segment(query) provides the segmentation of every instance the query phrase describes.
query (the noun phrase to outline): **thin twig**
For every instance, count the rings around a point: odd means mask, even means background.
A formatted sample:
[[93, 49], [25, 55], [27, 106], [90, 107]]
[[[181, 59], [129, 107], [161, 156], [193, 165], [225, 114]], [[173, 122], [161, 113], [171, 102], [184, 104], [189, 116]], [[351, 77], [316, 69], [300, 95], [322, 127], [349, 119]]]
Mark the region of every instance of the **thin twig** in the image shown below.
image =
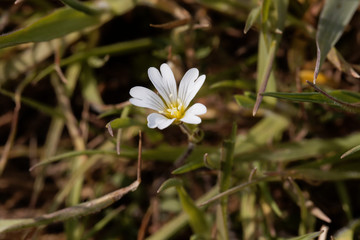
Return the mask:
[[255, 174], [257, 170], [256, 166], [255, 168], [252, 169], [248, 179], [248, 182], [251, 182], [253, 178], [253, 177]]
[[0, 161], [0, 174], [1, 176], [3, 172], [7, 163], [9, 156], [11, 150], [14, 142], [17, 130], [17, 126], [20, 108], [21, 108], [20, 97], [17, 97], [22, 93], [17, 93], [15, 97], [15, 106], [13, 114], [13, 118], [11, 124], [10, 133], [3, 150]]
[[316, 64], [314, 72], [313, 83], [315, 86], [317, 78], [320, 70], [321, 60], [321, 52], [320, 47], [318, 41], [318, 36], [316, 36], [316, 41], [317, 55]]
[[54, 62], [54, 69], [63, 83], [68, 83], [67, 79], [63, 73], [60, 66], [60, 50], [58, 49], [57, 48], [54, 52], [55, 57]]
[[119, 130], [118, 128], [116, 139], [116, 150], [118, 155], [122, 154], [121, 153], [121, 140], [122, 132], [122, 128], [120, 128]]
[[142, 161], [141, 157], [142, 155], [142, 133], [139, 129], [139, 137], [138, 154], [138, 160], [137, 177], [137, 181], [141, 182], [141, 177]]
[[146, 231], [147, 226], [148, 226], [151, 219], [151, 218], [153, 211], [153, 200], [149, 207], [144, 216], [142, 219], [140, 227], [138, 233], [137, 240], [141, 240], [145, 239]]

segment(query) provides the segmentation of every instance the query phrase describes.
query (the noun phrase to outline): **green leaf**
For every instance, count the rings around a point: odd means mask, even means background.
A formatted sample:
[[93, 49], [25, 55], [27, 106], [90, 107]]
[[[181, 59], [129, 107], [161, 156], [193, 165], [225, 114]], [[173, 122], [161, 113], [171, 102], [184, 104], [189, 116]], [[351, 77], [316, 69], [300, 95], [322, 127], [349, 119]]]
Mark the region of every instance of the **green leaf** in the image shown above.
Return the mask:
[[320, 236], [322, 232], [323, 231], [317, 231], [319, 232], [315, 232], [311, 233], [296, 237], [292, 238], [288, 238], [287, 240], [310, 240]]
[[[149, 240], [163, 240], [170, 239], [174, 238], [174, 235], [182, 229], [186, 224], [188, 220], [188, 217], [186, 213], [182, 212], [182, 213], [172, 219], [160, 227], [162, 228], [159, 229], [146, 239]], [[202, 202], [206, 201], [218, 193], [218, 188], [214, 187], [205, 194], [199, 198], [196, 202], [197, 205], [201, 203]]]
[[172, 174], [181, 174], [189, 172], [202, 167], [204, 166], [204, 162], [200, 160], [196, 161], [192, 161], [185, 164], [178, 168], [173, 171], [172, 170]]
[[[31, 47], [17, 54], [15, 54], [10, 58], [5, 58], [0, 60], [0, 84], [3, 84], [6, 80], [19, 78], [18, 77], [22, 74], [29, 70], [34, 68], [40, 64], [43, 61], [53, 54], [56, 49], [65, 49], [81, 37], [81, 35], [79, 32], [75, 32], [60, 39], [54, 39], [49, 42], [43, 42], [35, 44]], [[13, 49], [5, 49], [10, 51]], [[1, 41], [1, 35], [0, 38]]]
[[253, 109], [253, 116], [255, 116], [262, 101], [262, 96], [261, 94], [267, 90], [270, 91], [275, 91], [276, 87], [275, 78], [273, 74], [273, 63], [276, 51], [277, 45], [276, 39], [269, 44], [271, 46], [267, 47], [266, 37], [265, 34], [261, 32], [259, 42], [259, 50], [257, 67], [258, 71], [256, 83], [257, 83], [257, 89], [258, 93]]
[[234, 97], [236, 101], [240, 106], [245, 108], [252, 109], [254, 106], [256, 99], [256, 97], [257, 96], [248, 94], [247, 95], [246, 91], [244, 95], [234, 95]]
[[359, 236], [360, 228], [360, 219], [356, 219], [348, 224], [347, 226], [337, 231], [337, 232], [334, 237], [334, 239], [339, 240], [345, 239], [343, 240], [351, 239], [355, 239]]
[[178, 186], [176, 187], [181, 203], [182, 207], [188, 216], [189, 218], [189, 223], [195, 234], [199, 236], [206, 237], [207, 240], [210, 234], [210, 229], [206, 221], [205, 215], [203, 211], [198, 207], [190, 197], [182, 186]]
[[[137, 51], [141, 51], [150, 47], [154, 44], [153, 40], [149, 38], [142, 38], [144, 39], [139, 39], [117, 43], [90, 49], [86, 51], [76, 53], [67, 58], [61, 60], [60, 65], [62, 67], [72, 63], [84, 60], [93, 56], [117, 55], [122, 55], [130, 53]], [[34, 80], [35, 83], [49, 74], [54, 70], [54, 65], [50, 65], [38, 74]]]
[[342, 204], [342, 209], [346, 215], [347, 216], [347, 220], [350, 221], [353, 219], [353, 211], [351, 201], [351, 196], [350, 198], [351, 191], [348, 191], [347, 187], [344, 181], [339, 181], [335, 182], [336, 189], [339, 197], [339, 199]]
[[283, 215], [278, 205], [274, 199], [271, 193], [271, 191], [269, 185], [268, 186], [267, 182], [262, 182], [258, 184], [261, 191], [261, 194], [264, 199], [269, 205], [276, 215], [281, 218], [283, 217]]
[[103, 15], [102, 17], [98, 16], [91, 16], [77, 11], [70, 8], [62, 8], [55, 11], [51, 14], [39, 20], [33, 24], [20, 30], [4, 35], [0, 36], [0, 48], [3, 48], [29, 42], [37, 42], [48, 41], [57, 38], [62, 37], [70, 33], [77, 31], [81, 31], [89, 27], [97, 25], [106, 21], [110, 17]]
[[113, 13], [114, 13], [117, 15], [121, 15], [129, 11], [135, 7], [138, 1], [130, 0], [120, 0], [122, 1], [116, 0], [106, 0], [106, 1]]
[[112, 129], [116, 129], [125, 128], [132, 126], [135, 126], [141, 124], [136, 121], [130, 118], [124, 117], [126, 118], [118, 118], [113, 120], [108, 123], [107, 123], [106, 127], [112, 126], [111, 127]]
[[316, 66], [314, 76], [314, 84], [322, 64], [330, 50], [334, 46], [341, 36], [346, 26], [347, 25], [357, 9], [359, 5], [359, 0], [327, 0], [320, 15], [320, 19], [318, 25], [318, 30], [316, 36], [316, 40], [318, 49]]
[[262, 6], [258, 6], [258, 7], [253, 8], [249, 14], [247, 19], [246, 22], [244, 30], [245, 35], [249, 30], [259, 18], [260, 17], [261, 7]]
[[94, 9], [79, 1], [75, 0], [59, 0], [61, 1], [65, 4], [74, 9], [78, 11], [82, 12], [86, 14], [93, 15], [99, 14], [100, 12], [99, 10], [95, 9]]
[[296, 169], [292, 170], [286, 171], [286, 175], [291, 177], [293, 178], [306, 180], [319, 181], [336, 181], [343, 180], [360, 179], [360, 172], [355, 170], [351, 171], [337, 170], [332, 170], [326, 171], [319, 169]]
[[243, 239], [252, 239], [252, 238], [256, 233], [256, 222], [252, 219], [256, 219], [257, 209], [258, 211], [256, 204], [257, 199], [256, 195], [256, 191], [243, 191], [240, 196], [240, 206], [241, 210], [239, 214], [240, 220], [243, 230]]
[[[329, 156], [330, 152], [334, 156], [337, 161], [343, 161], [337, 156], [342, 152], [359, 143], [360, 141], [360, 134], [358, 133], [345, 137], [329, 139], [305, 139], [299, 142], [291, 143], [290, 142], [278, 144], [270, 148], [257, 148], [250, 152], [244, 152], [238, 156], [240, 161], [249, 162], [254, 160], [252, 159], [257, 159], [258, 161], [271, 162], [281, 162], [284, 164], [290, 162], [301, 160], [307, 160], [311, 158], [318, 158], [322, 156]], [[319, 162], [318, 165], [312, 167], [318, 168], [323, 164], [328, 164], [328, 162]]]
[[[222, 158], [221, 165], [221, 172], [218, 177], [219, 187], [220, 192], [224, 192], [231, 187], [231, 180], [234, 158], [234, 150], [237, 132], [237, 126], [234, 121], [232, 128], [230, 139], [224, 141], [223, 145], [225, 152], [225, 156], [223, 160]], [[228, 224], [228, 196], [224, 196], [220, 201], [220, 205], [218, 206], [217, 215], [217, 226], [219, 230], [219, 234], [221, 235], [223, 239], [229, 239]]]
[[183, 186], [183, 182], [179, 179], [175, 178], [171, 178], [167, 180], [160, 186], [160, 188], [156, 191], [159, 193], [160, 193], [172, 187], [178, 187]]
[[357, 146], [356, 146], [352, 148], [346, 152], [340, 157], [343, 158], [344, 158], [354, 153], [359, 151], [360, 149], [360, 145], [359, 145]]
[[[281, 39], [286, 17], [287, 15], [288, 0], [284, 0], [272, 1], [265, 0], [262, 4], [262, 19], [261, 30], [259, 35], [258, 48], [257, 76], [256, 82], [257, 86], [258, 95], [253, 109], [253, 116], [255, 116], [262, 101], [262, 97], [261, 93], [268, 91], [276, 91], [276, 84], [273, 69], [273, 65], [276, 53]], [[273, 104], [277, 101], [270, 101], [271, 104]], [[273, 3], [274, 8], [270, 8]]]
[[[261, 94], [264, 96], [268, 96], [292, 101], [301, 102], [309, 102], [323, 104], [327, 104], [331, 106], [334, 106], [339, 107], [339, 106], [343, 107], [345, 106], [338, 103], [317, 92], [290, 93], [270, 92], [269, 92]], [[349, 103], [359, 103], [360, 101], [360, 94], [354, 92], [342, 90], [336, 90], [328, 92], [328, 94], [337, 99], [344, 102]]]
[[159, 189], [158, 192], [161, 192], [171, 187], [175, 187], [178, 193], [181, 203], [182, 207], [188, 216], [189, 218], [189, 222], [195, 234], [203, 237], [208, 235], [209, 233], [209, 229], [208, 225], [206, 221], [204, 212], [197, 206], [196, 205], [190, 197], [185, 190], [183, 186], [183, 182], [180, 180], [175, 178], [171, 178], [164, 182]]

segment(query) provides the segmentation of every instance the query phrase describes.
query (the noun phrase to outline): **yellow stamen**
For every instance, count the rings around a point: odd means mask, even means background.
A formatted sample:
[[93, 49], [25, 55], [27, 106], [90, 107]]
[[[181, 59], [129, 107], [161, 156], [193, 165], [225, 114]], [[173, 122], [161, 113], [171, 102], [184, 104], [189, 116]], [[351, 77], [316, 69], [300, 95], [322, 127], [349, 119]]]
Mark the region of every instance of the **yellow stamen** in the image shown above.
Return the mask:
[[160, 113], [166, 116], [166, 117], [171, 119], [176, 118], [176, 121], [181, 119], [184, 115], [185, 113], [185, 109], [180, 99], [179, 100], [178, 98], [176, 103], [169, 104], [167, 109], [164, 109], [164, 111], [159, 111], [159, 113]]

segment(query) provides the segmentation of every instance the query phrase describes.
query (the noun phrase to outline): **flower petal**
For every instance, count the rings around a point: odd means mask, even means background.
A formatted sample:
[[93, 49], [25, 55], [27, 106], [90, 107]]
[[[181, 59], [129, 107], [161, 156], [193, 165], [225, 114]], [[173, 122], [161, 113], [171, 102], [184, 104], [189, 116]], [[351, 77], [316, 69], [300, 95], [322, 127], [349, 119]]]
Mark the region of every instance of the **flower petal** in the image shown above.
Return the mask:
[[187, 107], [195, 96], [203, 84], [205, 80], [206, 76], [204, 74], [199, 77], [199, 72], [196, 68], [192, 68], [186, 72], [180, 83], [179, 89], [179, 93], [178, 95], [185, 107]]
[[177, 93], [176, 82], [173, 74], [170, 68], [167, 64], [162, 64], [160, 68], [161, 72], [161, 75], [160, 73], [156, 68], [152, 67], [151, 66], [148, 70], [148, 75], [150, 79], [154, 86], [160, 94], [161, 96], [165, 101], [167, 105], [169, 105], [177, 100]]
[[188, 114], [186, 115], [181, 119], [179, 119], [183, 122], [190, 124], [200, 124], [201, 122], [201, 118], [195, 115]]
[[200, 89], [205, 81], [206, 77], [205, 75], [201, 75], [195, 82], [192, 87], [188, 90], [187, 95], [185, 99], [184, 105], [187, 106], [188, 106], [197, 93]]
[[183, 122], [191, 124], [197, 124], [201, 123], [201, 118], [196, 115], [201, 115], [206, 113], [207, 111], [207, 110], [206, 106], [200, 103], [196, 103], [188, 109], [185, 113], [184, 117], [180, 119]]
[[130, 95], [134, 97], [129, 100], [132, 104], [136, 106], [148, 108], [158, 111], [162, 111], [166, 108], [161, 98], [151, 90], [144, 87], [137, 86], [130, 89]]
[[192, 68], [187, 71], [180, 82], [178, 96], [181, 100], [183, 103], [186, 97], [186, 94], [189, 88], [189, 85], [193, 82], [198, 78], [199, 73], [198, 69], [194, 68]]
[[167, 89], [167, 93], [169, 93], [169, 98], [170, 98], [172, 102], [176, 102], [177, 98], [177, 87], [175, 78], [173, 73], [171, 69], [168, 64], [165, 63], [160, 66], [161, 75], [162, 75], [165, 87]]
[[164, 129], [170, 125], [175, 121], [175, 117], [174, 119], [169, 119], [162, 115], [157, 113], [152, 113], [147, 117], [148, 123], [149, 124], [147, 124], [149, 128], [154, 128], [158, 127], [160, 130]]

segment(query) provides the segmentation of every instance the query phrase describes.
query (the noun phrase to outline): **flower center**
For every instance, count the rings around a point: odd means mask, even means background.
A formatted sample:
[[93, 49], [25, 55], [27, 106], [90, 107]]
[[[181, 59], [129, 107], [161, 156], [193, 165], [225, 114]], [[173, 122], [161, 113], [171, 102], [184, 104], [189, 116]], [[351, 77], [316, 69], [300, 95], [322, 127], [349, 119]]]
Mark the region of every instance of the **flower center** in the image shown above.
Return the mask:
[[164, 115], [168, 118], [171, 119], [175, 118], [178, 120], [182, 118], [184, 116], [185, 110], [184, 106], [180, 100], [181, 99], [177, 99], [177, 102], [166, 105], [169, 107], [163, 110], [165, 111], [161, 111], [160, 113]]

